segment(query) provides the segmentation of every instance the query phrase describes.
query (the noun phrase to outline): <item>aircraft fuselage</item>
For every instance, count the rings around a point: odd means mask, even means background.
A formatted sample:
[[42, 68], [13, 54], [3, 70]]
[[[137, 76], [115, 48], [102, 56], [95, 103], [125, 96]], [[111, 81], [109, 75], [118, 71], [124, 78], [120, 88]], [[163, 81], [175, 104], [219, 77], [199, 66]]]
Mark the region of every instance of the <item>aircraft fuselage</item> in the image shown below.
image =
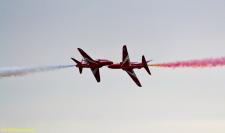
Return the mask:
[[108, 68], [115, 69], [140, 69], [144, 67], [145, 66], [141, 63], [133, 62], [131, 62], [129, 66], [123, 66], [123, 62], [118, 63], [109, 65], [108, 64]]
[[96, 62], [91, 64], [86, 62], [87, 61], [82, 60], [81, 63], [82, 64], [77, 64], [76, 67], [89, 68], [98, 68], [109, 65], [113, 64], [113, 62], [108, 60], [103, 59], [99, 59], [94, 61]]

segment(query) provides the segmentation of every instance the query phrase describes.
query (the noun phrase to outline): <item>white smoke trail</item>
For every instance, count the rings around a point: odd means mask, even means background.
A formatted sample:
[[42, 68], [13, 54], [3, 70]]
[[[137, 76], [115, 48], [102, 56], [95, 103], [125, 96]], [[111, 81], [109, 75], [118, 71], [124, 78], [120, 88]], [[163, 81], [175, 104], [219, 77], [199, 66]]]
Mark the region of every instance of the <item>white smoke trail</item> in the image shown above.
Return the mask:
[[48, 66], [32, 67], [14, 67], [0, 68], [0, 78], [6, 77], [17, 76], [21, 76], [34, 73], [41, 72], [50, 71], [60, 69], [72, 67], [74, 67], [74, 65], [57, 65], [53, 66]]

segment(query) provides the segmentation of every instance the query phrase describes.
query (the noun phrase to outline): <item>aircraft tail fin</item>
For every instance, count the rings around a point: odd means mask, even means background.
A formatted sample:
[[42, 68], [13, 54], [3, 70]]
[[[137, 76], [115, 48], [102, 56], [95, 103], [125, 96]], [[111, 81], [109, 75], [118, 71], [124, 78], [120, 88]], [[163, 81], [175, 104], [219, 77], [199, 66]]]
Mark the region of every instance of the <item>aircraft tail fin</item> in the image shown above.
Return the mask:
[[151, 75], [151, 73], [148, 67], [148, 64], [146, 64], [150, 61], [146, 61], [145, 57], [144, 56], [143, 54], [142, 59], [142, 65], [143, 63], [145, 70], [149, 73], [147, 74]]
[[75, 63], [80, 64], [81, 64], [81, 62], [73, 58], [71, 58]]
[[73, 58], [70, 58], [75, 62], [75, 64], [76, 62], [79, 67], [79, 69], [80, 75], [82, 72], [83, 68], [81, 67], [79, 65], [81, 64], [81, 62]]

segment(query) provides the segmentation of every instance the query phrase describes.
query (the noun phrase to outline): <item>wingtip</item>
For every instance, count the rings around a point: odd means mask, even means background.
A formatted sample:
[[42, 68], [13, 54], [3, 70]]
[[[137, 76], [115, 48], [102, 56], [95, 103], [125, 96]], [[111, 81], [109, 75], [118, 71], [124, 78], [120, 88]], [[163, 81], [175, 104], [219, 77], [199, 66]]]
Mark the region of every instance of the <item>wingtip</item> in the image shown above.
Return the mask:
[[77, 48], [78, 51], [82, 51], [82, 49], [81, 48]]
[[151, 75], [151, 71], [149, 70], [148, 74]]
[[101, 81], [101, 79], [96, 79], [97, 83], [100, 83]]
[[136, 84], [139, 85], [137, 86], [142, 87], [142, 84], [140, 82]]

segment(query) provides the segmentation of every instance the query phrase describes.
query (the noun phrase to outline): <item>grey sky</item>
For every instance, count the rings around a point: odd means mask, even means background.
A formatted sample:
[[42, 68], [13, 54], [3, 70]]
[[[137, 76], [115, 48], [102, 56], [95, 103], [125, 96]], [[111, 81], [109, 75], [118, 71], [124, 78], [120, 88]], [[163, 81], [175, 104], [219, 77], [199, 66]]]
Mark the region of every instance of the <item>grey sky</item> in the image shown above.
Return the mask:
[[[137, 1], [125, 0], [91, 0], [37, 0], [0, 0], [0, 67], [11, 66], [33, 66], [61, 64], [73, 64], [69, 57], [81, 58], [76, 48], [81, 47], [94, 58], [107, 58], [119, 63], [121, 59], [121, 51], [122, 45], [127, 44], [131, 60], [140, 61], [143, 53], [148, 59], [152, 59], [155, 63], [159, 62], [181, 60], [209, 57], [219, 57], [225, 55], [225, 0], [141, 0]], [[97, 84], [90, 70], [85, 70], [81, 76], [76, 68], [72, 68], [52, 72], [35, 74], [17, 78], [5, 78], [0, 80], [0, 127], [29, 127], [36, 128], [37, 132], [59, 133], [63, 132], [98, 133], [126, 133], [124, 132], [135, 133], [139, 132], [146, 133], [152, 132], [157, 133], [225, 133], [225, 86], [224, 82], [225, 68], [191, 69], [170, 69], [150, 68], [154, 76], [150, 76], [143, 70], [135, 70], [143, 86], [139, 88], [134, 84], [127, 74], [119, 70], [110, 70], [106, 68], [101, 69], [102, 82]]]

